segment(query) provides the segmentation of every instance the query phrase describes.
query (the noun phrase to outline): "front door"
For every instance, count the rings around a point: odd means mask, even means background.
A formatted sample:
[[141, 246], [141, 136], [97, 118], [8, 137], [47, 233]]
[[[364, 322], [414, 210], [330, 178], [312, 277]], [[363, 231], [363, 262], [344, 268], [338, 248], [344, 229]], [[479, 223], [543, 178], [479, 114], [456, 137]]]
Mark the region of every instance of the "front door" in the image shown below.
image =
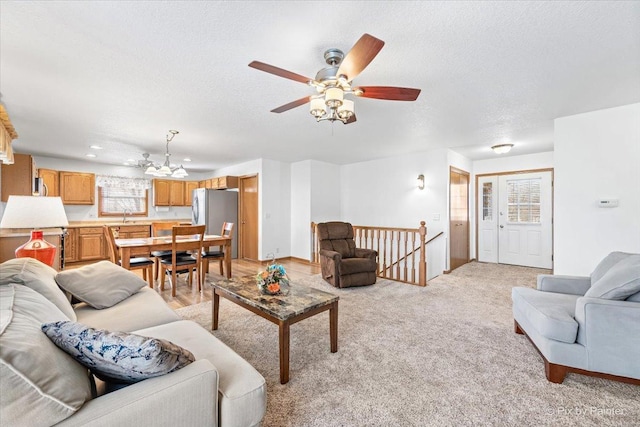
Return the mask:
[[469, 262], [469, 212], [468, 214], [469, 173], [452, 167], [450, 169], [450, 225], [449, 229], [450, 237], [450, 271]]
[[499, 263], [550, 269], [552, 268], [552, 171], [544, 171], [509, 175], [502, 175], [498, 177], [499, 199], [498, 215]]
[[491, 176], [484, 176], [478, 177], [477, 184], [477, 213], [478, 217], [477, 226], [478, 243], [477, 248], [477, 256], [479, 262], [484, 262], [497, 263], [499, 246], [498, 243], [498, 176], [495, 175]]
[[241, 177], [239, 185], [240, 199], [240, 225], [239, 230], [240, 248], [240, 259], [258, 260], [258, 229], [259, 225], [258, 204], [258, 178], [256, 174], [255, 176]]

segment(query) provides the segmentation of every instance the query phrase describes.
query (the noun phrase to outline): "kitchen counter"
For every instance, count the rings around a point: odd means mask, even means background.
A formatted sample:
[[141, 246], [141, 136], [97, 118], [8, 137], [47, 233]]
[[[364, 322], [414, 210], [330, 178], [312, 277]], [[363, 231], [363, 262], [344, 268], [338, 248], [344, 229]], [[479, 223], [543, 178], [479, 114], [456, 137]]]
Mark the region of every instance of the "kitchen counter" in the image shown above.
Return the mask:
[[151, 220], [147, 219], [133, 220], [128, 220], [125, 222], [114, 220], [82, 221], [70, 221], [67, 228], [99, 227], [104, 225], [124, 227], [129, 226], [150, 226], [154, 222], [173, 222], [178, 221], [181, 223], [192, 224], [190, 219], [179, 219], [173, 219]]

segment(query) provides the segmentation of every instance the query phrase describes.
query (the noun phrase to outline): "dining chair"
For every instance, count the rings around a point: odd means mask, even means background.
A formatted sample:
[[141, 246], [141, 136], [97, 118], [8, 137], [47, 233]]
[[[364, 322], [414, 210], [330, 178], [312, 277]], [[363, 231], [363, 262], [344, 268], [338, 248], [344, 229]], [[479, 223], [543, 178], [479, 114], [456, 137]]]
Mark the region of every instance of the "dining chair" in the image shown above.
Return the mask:
[[[165, 277], [169, 271], [171, 275], [172, 296], [176, 297], [177, 279], [177, 274], [188, 273], [188, 281], [191, 285], [193, 281], [193, 271], [196, 271], [198, 287], [198, 291], [202, 291], [201, 278], [201, 259], [205, 229], [206, 225], [197, 225], [195, 226], [176, 226], [172, 227], [172, 256], [168, 259], [162, 259], [160, 262], [162, 279], [161, 277], [160, 289], [164, 290]], [[182, 255], [180, 254], [187, 251], [192, 252]]]
[[[209, 265], [210, 261], [219, 261], [219, 267], [220, 275], [224, 275], [224, 255], [223, 246], [218, 246], [216, 250], [208, 251], [203, 251], [202, 256], [202, 261], [203, 265], [202, 272], [202, 279], [204, 283], [205, 276], [209, 271]], [[233, 233], [234, 223], [228, 222], [224, 222], [222, 226], [221, 234], [220, 235], [224, 237], [232, 237]]]
[[[130, 260], [129, 270], [136, 270], [143, 269], [143, 279], [148, 281], [149, 287], [153, 289], [153, 269], [154, 261], [145, 257], [132, 257]], [[113, 230], [110, 226], [104, 225], [103, 228], [103, 232], [109, 248], [110, 261], [118, 265], [122, 265], [119, 252], [116, 246]]]
[[[168, 222], [151, 222], [151, 236], [154, 237], [164, 237], [162, 236], [170, 237], [172, 228], [181, 224], [177, 221], [170, 221]], [[162, 259], [170, 259], [172, 255], [172, 250], [158, 250], [156, 251], [152, 251], [151, 254], [155, 262], [154, 270], [153, 275], [154, 281], [158, 279], [159, 267], [160, 269], [160, 263]], [[186, 255], [186, 252], [184, 252], [179, 255]]]

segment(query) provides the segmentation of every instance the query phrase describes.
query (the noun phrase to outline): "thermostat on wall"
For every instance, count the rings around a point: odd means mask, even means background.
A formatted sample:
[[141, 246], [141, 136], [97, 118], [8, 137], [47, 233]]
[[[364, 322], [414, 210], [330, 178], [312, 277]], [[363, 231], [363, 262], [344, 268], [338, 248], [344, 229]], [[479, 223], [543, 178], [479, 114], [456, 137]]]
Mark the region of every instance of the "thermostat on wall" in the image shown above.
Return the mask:
[[599, 207], [604, 208], [610, 208], [617, 207], [618, 205], [618, 199], [600, 199], [598, 202]]

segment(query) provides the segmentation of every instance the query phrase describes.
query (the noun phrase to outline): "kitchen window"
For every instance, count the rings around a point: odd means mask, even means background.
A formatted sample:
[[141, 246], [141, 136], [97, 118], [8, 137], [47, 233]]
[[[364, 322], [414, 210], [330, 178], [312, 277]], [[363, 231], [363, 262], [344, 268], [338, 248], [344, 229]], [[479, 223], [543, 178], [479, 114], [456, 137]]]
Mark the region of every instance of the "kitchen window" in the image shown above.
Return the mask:
[[148, 216], [148, 196], [150, 183], [147, 179], [107, 176], [98, 176], [96, 180], [98, 188], [98, 206], [99, 216]]

